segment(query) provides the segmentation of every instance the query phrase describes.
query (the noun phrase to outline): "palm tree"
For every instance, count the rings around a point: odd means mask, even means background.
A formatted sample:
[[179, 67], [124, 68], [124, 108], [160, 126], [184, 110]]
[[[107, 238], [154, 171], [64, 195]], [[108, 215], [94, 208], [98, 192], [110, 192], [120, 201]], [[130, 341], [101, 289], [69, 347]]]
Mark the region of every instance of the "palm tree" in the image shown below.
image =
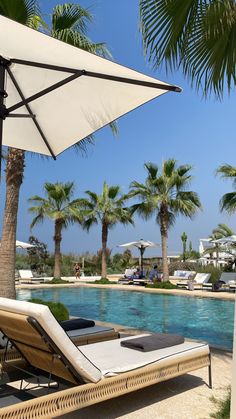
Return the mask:
[[213, 91], [220, 98], [226, 86], [229, 91], [235, 87], [236, 81], [235, 73], [236, 61], [235, 33], [236, 29], [236, 4], [234, 0], [226, 0], [222, 1], [216, 0], [193, 0], [182, 3], [177, 1], [169, 0], [140, 0], [140, 17], [144, 48], [146, 53], [156, 68], [164, 62], [167, 69], [175, 70], [181, 67], [185, 75], [197, 89], [202, 89], [205, 96]]
[[[19, 197], [20, 187], [23, 181], [24, 163], [24, 151], [11, 148], [9, 148], [7, 156], [6, 167], [6, 190], [5, 207], [2, 234], [0, 253], [0, 279], [1, 283], [0, 292], [3, 297], [15, 298], [15, 263], [16, 251], [15, 247], [17, 218]], [[17, 3], [13, 0], [0, 0], [0, 14], [4, 15], [28, 26], [33, 27], [35, 24], [35, 20], [39, 13], [37, 1], [29, 0], [19, 0]]]
[[106, 253], [109, 230], [118, 223], [127, 224], [133, 224], [132, 213], [129, 208], [123, 207], [129, 197], [121, 193], [120, 186], [116, 185], [112, 186], [108, 186], [106, 182], [104, 182], [102, 194], [98, 195], [94, 192], [90, 191], [86, 191], [88, 198], [82, 199], [81, 201], [84, 211], [85, 220], [83, 224], [83, 227], [88, 230], [95, 224], [101, 224], [102, 230], [102, 266], [101, 277], [106, 279], [107, 272], [106, 265]]
[[[110, 55], [104, 43], [94, 43], [86, 36], [87, 26], [92, 20], [92, 16], [87, 10], [82, 8], [77, 4], [66, 4], [57, 6], [53, 9], [51, 26], [50, 30], [40, 17], [40, 14], [37, 0], [0, 0], [0, 14], [10, 18], [30, 27], [37, 29], [43, 28], [50, 32], [52, 36], [63, 41], [91, 52], [95, 52], [103, 56]], [[6, 193], [0, 254], [0, 295], [4, 297], [15, 298], [15, 260], [16, 254], [15, 245], [18, 208], [20, 189], [23, 179], [25, 163], [25, 151], [13, 148], [9, 148], [7, 157], [6, 168]], [[92, 136], [77, 144], [77, 146], [82, 152], [87, 143], [92, 141]], [[116, 133], [117, 129], [116, 124], [111, 124], [112, 132]]]
[[55, 278], [61, 278], [61, 250], [62, 230], [68, 228], [68, 226], [76, 222], [81, 224], [82, 220], [82, 215], [79, 204], [80, 200], [78, 199], [72, 200], [74, 192], [74, 183], [72, 182], [64, 183], [45, 183], [44, 188], [46, 198], [35, 195], [28, 200], [34, 204], [29, 210], [30, 212], [36, 215], [31, 224], [31, 228], [48, 218], [54, 221], [54, 235], [55, 251], [54, 274]]
[[201, 205], [198, 195], [192, 191], [186, 191], [186, 188], [192, 179], [190, 172], [193, 166], [187, 165], [177, 166], [176, 159], [168, 159], [162, 163], [162, 173], [159, 173], [158, 167], [152, 163], [146, 163], [144, 166], [147, 171], [147, 177], [144, 184], [134, 181], [130, 184], [130, 196], [137, 196], [141, 202], [132, 207], [145, 219], [149, 219], [154, 213], [156, 217], [156, 221], [160, 226], [162, 249], [163, 275], [164, 281], [169, 279], [167, 255], [167, 245], [169, 228], [174, 224], [176, 216], [180, 214], [190, 218], [192, 218], [196, 211]]
[[226, 179], [232, 179], [233, 183], [233, 188], [234, 186], [235, 191], [227, 193], [221, 198], [220, 203], [220, 210], [222, 211], [226, 211], [230, 214], [232, 214], [236, 212], [236, 167], [233, 166], [228, 164], [223, 165], [219, 166], [216, 172], [221, 178]]
[[181, 240], [183, 245], [183, 261], [185, 261], [186, 257], [186, 250], [187, 236], [185, 232], [183, 232], [181, 236]]

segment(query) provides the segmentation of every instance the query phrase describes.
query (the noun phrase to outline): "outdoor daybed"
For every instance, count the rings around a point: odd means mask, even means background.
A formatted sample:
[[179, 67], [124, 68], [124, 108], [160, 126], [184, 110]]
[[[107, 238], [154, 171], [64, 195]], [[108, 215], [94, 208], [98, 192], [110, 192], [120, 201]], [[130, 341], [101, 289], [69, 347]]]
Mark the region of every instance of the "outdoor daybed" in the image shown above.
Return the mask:
[[[54, 381], [66, 383], [66, 389], [32, 399], [0, 409], [0, 419], [6, 419], [53, 418], [80, 408], [122, 395], [203, 367], [209, 367], [209, 383], [211, 387], [211, 370], [210, 353], [208, 345], [203, 343], [187, 342], [148, 352], [142, 352], [121, 346], [120, 342], [125, 339], [119, 339], [76, 347], [54, 318], [47, 306], [0, 298], [0, 326], [1, 330], [17, 348], [26, 361], [24, 367], [26, 371], [30, 370], [35, 375], [47, 374], [49, 385]], [[12, 362], [3, 362], [4, 377], [11, 378], [11, 366], [18, 366]], [[20, 375], [25, 376], [25, 372], [18, 370]]]

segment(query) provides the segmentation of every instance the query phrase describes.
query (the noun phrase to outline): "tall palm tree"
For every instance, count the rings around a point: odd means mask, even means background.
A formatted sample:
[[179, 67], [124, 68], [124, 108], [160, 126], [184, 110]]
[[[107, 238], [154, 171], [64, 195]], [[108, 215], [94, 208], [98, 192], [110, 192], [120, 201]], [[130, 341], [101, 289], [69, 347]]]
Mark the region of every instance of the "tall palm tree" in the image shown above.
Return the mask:
[[138, 197], [140, 202], [132, 207], [145, 219], [149, 219], [154, 213], [156, 217], [156, 221], [160, 226], [162, 249], [163, 279], [168, 281], [169, 277], [167, 254], [168, 229], [174, 224], [176, 216], [180, 214], [190, 218], [195, 214], [197, 210], [201, 205], [198, 195], [192, 191], [185, 190], [193, 178], [190, 173], [192, 166], [188, 165], [177, 166], [176, 159], [168, 159], [162, 163], [162, 171], [160, 174], [158, 166], [152, 163], [146, 163], [144, 166], [147, 171], [147, 177], [144, 184], [133, 180], [130, 186], [130, 196], [134, 196]]
[[[85, 9], [76, 4], [66, 4], [53, 8], [51, 27], [47, 27], [41, 18], [37, 0], [0, 0], [0, 14], [10, 18], [35, 29], [42, 29], [50, 33], [53, 37], [91, 52], [95, 52], [103, 56], [110, 55], [104, 43], [94, 43], [86, 36], [87, 26], [92, 20], [92, 15]], [[15, 298], [15, 256], [16, 252], [15, 247], [18, 208], [20, 189], [23, 179], [25, 163], [25, 152], [19, 149], [9, 148], [7, 157], [6, 168], [6, 193], [0, 254], [0, 295], [9, 298]], [[92, 136], [77, 144], [78, 148], [83, 151], [87, 143], [92, 141]], [[116, 124], [110, 125], [114, 134], [117, 130]]]
[[[3, 297], [15, 298], [15, 263], [16, 251], [15, 247], [16, 237], [16, 231], [18, 207], [20, 187], [22, 183], [25, 162], [24, 161], [24, 151], [12, 148], [8, 150], [6, 165], [6, 190], [5, 207], [2, 234], [0, 253], [0, 279], [1, 283], [0, 292]], [[19, 0], [17, 3], [13, 0], [0, 0], [0, 14], [4, 15], [28, 26], [34, 27], [36, 18], [39, 14], [39, 11], [37, 1], [29, 0]]]
[[68, 228], [68, 226], [76, 222], [81, 224], [82, 220], [82, 215], [79, 204], [80, 200], [78, 199], [72, 200], [74, 192], [74, 182], [69, 182], [67, 183], [45, 183], [44, 188], [46, 199], [36, 195], [30, 198], [29, 202], [35, 204], [28, 209], [32, 213], [36, 215], [31, 224], [31, 228], [48, 218], [54, 221], [54, 235], [55, 251], [54, 274], [55, 278], [61, 278], [61, 250], [62, 230]]
[[101, 224], [102, 230], [102, 269], [101, 274], [102, 278], [106, 278], [107, 272], [106, 265], [106, 253], [109, 230], [118, 223], [127, 224], [133, 224], [132, 213], [129, 208], [124, 207], [127, 200], [128, 196], [121, 193], [120, 186], [116, 185], [112, 186], [108, 186], [106, 182], [104, 182], [102, 194], [98, 195], [94, 192], [90, 191], [86, 191], [88, 198], [82, 199], [81, 201], [84, 211], [85, 220], [83, 224], [83, 227], [88, 230], [95, 224]]
[[216, 0], [190, 0], [183, 2], [175, 0], [140, 0], [140, 11], [141, 29], [145, 51], [156, 68], [164, 62], [167, 69], [173, 70], [181, 68], [184, 74], [197, 89], [202, 89], [205, 96], [213, 91], [218, 97], [222, 97], [225, 87], [229, 91], [235, 87], [236, 81], [235, 69], [236, 65], [236, 46], [235, 42], [236, 22], [236, 4], [234, 0], [226, 0], [222, 1]]

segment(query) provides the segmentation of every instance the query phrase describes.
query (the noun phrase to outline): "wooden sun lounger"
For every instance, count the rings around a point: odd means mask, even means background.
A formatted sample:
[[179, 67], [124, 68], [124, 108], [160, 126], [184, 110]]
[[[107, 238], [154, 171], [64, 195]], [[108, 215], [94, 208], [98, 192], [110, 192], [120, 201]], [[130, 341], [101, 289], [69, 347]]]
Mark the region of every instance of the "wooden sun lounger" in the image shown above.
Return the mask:
[[[98, 342], [106, 341], [120, 338], [120, 334], [114, 329], [109, 327], [99, 326], [95, 326], [87, 328], [80, 329], [76, 329], [66, 332], [72, 341], [76, 346], [81, 346]], [[22, 359], [22, 356], [16, 348], [9, 348], [6, 353], [4, 346], [3, 348], [0, 348], [0, 365], [3, 359], [11, 361], [16, 360]]]
[[[211, 369], [210, 352], [207, 344], [188, 342], [176, 346], [144, 353], [121, 347], [119, 339], [78, 347], [73, 344], [60, 326], [55, 320], [46, 306], [41, 306], [30, 303], [21, 302], [0, 298], [0, 323], [2, 331], [16, 347], [30, 367], [49, 375], [49, 378], [66, 381], [70, 387], [52, 394], [43, 396], [0, 409], [0, 419], [39, 419], [56, 417], [98, 402], [104, 401], [186, 373], [204, 367], [209, 367], [209, 383], [211, 387]], [[14, 362], [8, 361], [3, 363], [3, 368], [6, 372], [14, 366]]]

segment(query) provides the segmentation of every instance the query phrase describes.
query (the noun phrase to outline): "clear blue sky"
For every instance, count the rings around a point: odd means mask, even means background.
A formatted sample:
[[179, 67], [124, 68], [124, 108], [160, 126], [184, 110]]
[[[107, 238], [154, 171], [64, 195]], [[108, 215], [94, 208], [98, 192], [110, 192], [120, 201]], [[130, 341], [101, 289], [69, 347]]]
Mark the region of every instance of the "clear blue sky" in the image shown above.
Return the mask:
[[[100, 0], [94, 1], [84, 0], [78, 3], [85, 7], [89, 7], [95, 18], [89, 33], [90, 38], [95, 42], [105, 41], [117, 62], [173, 84], [179, 85], [184, 89], [181, 94], [169, 93], [131, 113], [119, 120], [119, 136], [114, 138], [108, 128], [104, 128], [96, 136], [95, 145], [89, 148], [87, 157], [83, 157], [70, 150], [63, 153], [56, 162], [36, 156], [28, 155], [26, 162], [25, 177], [21, 192], [17, 236], [18, 240], [27, 240], [29, 236], [31, 217], [28, 213], [27, 199], [34, 194], [43, 195], [42, 189], [44, 182], [71, 181], [76, 182], [76, 196], [82, 196], [84, 191], [90, 189], [100, 194], [104, 180], [111, 184], [120, 184], [125, 193], [128, 189], [131, 180], [145, 181], [144, 162], [150, 161], [160, 165], [163, 159], [174, 157], [181, 164], [187, 163], [193, 165], [194, 180], [191, 186], [200, 196], [204, 210], [195, 217], [194, 221], [178, 218], [169, 235], [169, 253], [181, 251], [181, 233], [185, 231], [194, 248], [198, 248], [199, 238], [207, 237], [219, 222], [225, 222], [236, 230], [236, 215], [230, 217], [219, 213], [219, 200], [224, 193], [232, 190], [232, 185], [215, 177], [214, 172], [219, 165], [225, 162], [236, 166], [235, 149], [235, 117], [236, 99], [234, 94], [220, 102], [213, 99], [203, 100], [182, 76], [181, 71], [166, 75], [164, 70], [153, 71], [152, 66], [145, 61], [142, 50], [141, 37], [139, 33], [138, 0]], [[109, 233], [108, 246], [115, 252], [119, 250], [116, 245], [142, 238], [160, 243], [159, 228], [153, 219], [147, 222], [137, 218], [135, 228], [118, 226]], [[79, 226], [73, 226], [63, 233], [62, 251], [80, 253], [87, 250], [95, 252], [101, 247], [101, 232], [99, 227], [95, 227], [88, 233], [82, 231]], [[50, 250], [53, 250], [53, 223], [47, 222], [33, 230], [38, 239], [47, 243]], [[40, 0], [41, 8], [48, 14], [57, 1]], [[150, 250], [147, 255], [155, 255], [155, 250]], [[1, 214], [4, 210], [1, 197]], [[1, 185], [1, 196], [5, 190]]]

